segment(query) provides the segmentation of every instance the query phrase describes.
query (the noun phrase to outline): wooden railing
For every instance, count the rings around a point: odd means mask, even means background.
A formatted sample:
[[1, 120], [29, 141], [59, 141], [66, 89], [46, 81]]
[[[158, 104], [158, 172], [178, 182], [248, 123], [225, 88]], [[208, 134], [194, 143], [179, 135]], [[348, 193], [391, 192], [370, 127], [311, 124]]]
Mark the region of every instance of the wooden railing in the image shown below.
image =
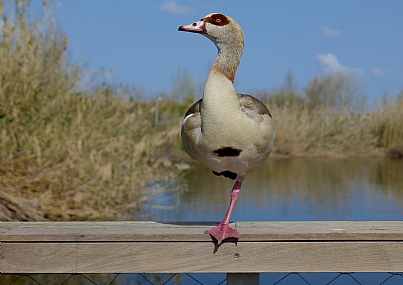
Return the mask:
[[258, 284], [260, 272], [403, 272], [403, 222], [237, 222], [232, 225], [241, 232], [240, 240], [231, 240], [219, 245], [203, 232], [212, 226], [212, 223], [169, 223], [147, 222], [1, 222], [0, 227], [0, 273], [171, 273], [208, 273], [227, 272], [227, 284]]

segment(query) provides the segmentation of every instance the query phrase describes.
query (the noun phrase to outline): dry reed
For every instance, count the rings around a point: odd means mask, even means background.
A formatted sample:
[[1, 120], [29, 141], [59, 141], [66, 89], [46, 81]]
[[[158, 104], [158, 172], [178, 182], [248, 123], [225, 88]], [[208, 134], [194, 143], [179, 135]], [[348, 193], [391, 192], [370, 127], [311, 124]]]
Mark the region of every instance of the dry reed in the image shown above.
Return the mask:
[[385, 106], [376, 108], [371, 112], [364, 114], [359, 114], [342, 110], [334, 111], [323, 108], [311, 110], [303, 106], [296, 105], [288, 107], [269, 106], [274, 117], [276, 123], [277, 133], [273, 153], [298, 156], [314, 155], [329, 156], [364, 155], [376, 155], [383, 154], [391, 149], [403, 149], [403, 113], [400, 111], [403, 107], [403, 98], [398, 98], [394, 101], [388, 102]]
[[179, 124], [175, 123], [166, 131], [158, 131], [153, 128], [153, 104], [124, 98], [108, 86], [82, 89], [80, 80], [83, 76], [79, 67], [69, 64], [66, 59], [67, 39], [55, 27], [50, 8], [45, 5], [41, 19], [28, 24], [28, 4], [19, 0], [14, 16], [0, 10], [3, 20], [0, 38], [0, 130], [0, 220], [73, 220], [130, 219], [131, 212], [138, 210], [142, 202], [147, 199], [145, 185], [155, 180], [169, 180], [180, 171], [174, 165], [164, 166], [161, 159], [168, 148], [177, 143], [179, 134]]

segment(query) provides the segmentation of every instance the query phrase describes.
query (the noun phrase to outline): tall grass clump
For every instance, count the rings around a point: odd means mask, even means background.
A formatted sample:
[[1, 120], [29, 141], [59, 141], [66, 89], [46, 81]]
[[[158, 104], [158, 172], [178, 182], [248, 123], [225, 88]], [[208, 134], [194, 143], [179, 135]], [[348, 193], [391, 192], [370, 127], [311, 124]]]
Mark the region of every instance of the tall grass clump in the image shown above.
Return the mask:
[[369, 119], [371, 123], [370, 128], [371, 133], [376, 137], [376, 146], [383, 148], [390, 149], [388, 150], [399, 149], [403, 153], [403, 96], [401, 95], [394, 100], [388, 100], [383, 104], [379, 104], [375, 105], [374, 109], [370, 115], [369, 114]]
[[304, 107], [292, 106], [288, 108], [279, 108], [276, 106], [272, 107], [272, 115], [276, 120], [276, 125], [277, 131], [273, 153], [298, 156], [316, 155], [323, 156], [338, 156], [368, 154], [378, 154], [380, 149], [375, 146], [376, 139], [368, 128], [368, 121], [360, 115], [343, 110], [336, 112], [331, 112], [325, 109], [310, 110]]
[[42, 15], [36, 20], [28, 22], [29, 1], [19, 1], [14, 4], [8, 3], [12, 9], [6, 9], [1, 2], [0, 58], [0, 220], [89, 220], [130, 218], [132, 212], [139, 209], [143, 201], [147, 199], [145, 191], [146, 185], [154, 180], [170, 180], [178, 171], [174, 164], [164, 167], [161, 160], [166, 150], [178, 142], [179, 125], [175, 124], [167, 131], [153, 131], [153, 104], [123, 97], [118, 89], [105, 85], [95, 88], [83, 88], [80, 79], [84, 77], [80, 67], [69, 63], [66, 59], [68, 40], [56, 27], [50, 4], [43, 4]]
[[269, 107], [275, 120], [277, 132], [273, 152], [275, 154], [302, 156], [312, 155], [331, 156], [362, 155], [376, 155], [383, 154], [392, 149], [399, 149], [403, 151], [403, 130], [402, 126], [403, 118], [401, 110], [403, 106], [403, 100], [402, 96], [388, 102], [381, 107], [375, 106], [372, 110], [368, 110], [363, 93], [358, 82], [348, 74], [318, 74], [304, 89], [304, 93], [299, 93], [294, 86], [291, 74], [287, 74], [284, 86], [270, 92], [255, 92], [257, 96], [263, 99]]

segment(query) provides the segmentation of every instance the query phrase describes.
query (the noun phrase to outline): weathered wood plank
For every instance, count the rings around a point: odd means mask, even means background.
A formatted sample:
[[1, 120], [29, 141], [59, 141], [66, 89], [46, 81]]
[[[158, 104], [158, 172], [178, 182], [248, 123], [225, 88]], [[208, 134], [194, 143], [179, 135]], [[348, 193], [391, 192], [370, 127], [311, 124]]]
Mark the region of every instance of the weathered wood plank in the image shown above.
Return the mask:
[[238, 222], [232, 225], [240, 230], [241, 236], [237, 244], [229, 242], [222, 244], [218, 249], [207, 234], [203, 234], [204, 230], [211, 227], [215, 223], [167, 223], [145, 222], [69, 222], [53, 223], [32, 222], [34, 223], [0, 223], [0, 273], [131, 273], [142, 272], [149, 273], [218, 272], [241, 273], [282, 272], [403, 272], [403, 222]]
[[353, 242], [261, 242], [225, 243], [214, 254], [214, 244], [203, 242], [112, 242], [34, 243], [2, 243], [1, 273], [136, 273], [140, 272], [151, 273], [217, 272], [242, 273], [277, 272], [403, 272], [403, 242], [369, 242], [355, 241]]
[[[0, 227], [0, 242], [28, 242], [51, 241], [170, 241], [198, 241], [211, 242], [211, 238], [203, 232], [212, 227], [216, 223], [168, 223], [146, 222], [37, 222], [27, 223], [1, 222]], [[355, 240], [403, 240], [403, 222], [237, 222], [232, 225], [239, 230], [242, 235], [238, 242], [257, 241], [321, 241], [344, 240], [348, 241]]]

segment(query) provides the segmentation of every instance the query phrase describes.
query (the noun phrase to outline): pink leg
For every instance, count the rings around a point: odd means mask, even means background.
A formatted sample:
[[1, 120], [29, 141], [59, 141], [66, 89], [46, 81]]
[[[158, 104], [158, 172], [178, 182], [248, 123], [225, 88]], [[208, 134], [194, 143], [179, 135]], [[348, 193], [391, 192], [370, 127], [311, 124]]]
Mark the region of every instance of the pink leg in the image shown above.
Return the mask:
[[242, 183], [242, 182], [237, 180], [235, 183], [231, 192], [231, 197], [230, 204], [224, 219], [218, 226], [205, 232], [209, 234], [215, 238], [219, 243], [225, 239], [230, 237], [239, 238], [239, 232], [235, 229], [229, 227], [230, 215], [231, 217], [232, 210], [237, 199], [239, 195]]

